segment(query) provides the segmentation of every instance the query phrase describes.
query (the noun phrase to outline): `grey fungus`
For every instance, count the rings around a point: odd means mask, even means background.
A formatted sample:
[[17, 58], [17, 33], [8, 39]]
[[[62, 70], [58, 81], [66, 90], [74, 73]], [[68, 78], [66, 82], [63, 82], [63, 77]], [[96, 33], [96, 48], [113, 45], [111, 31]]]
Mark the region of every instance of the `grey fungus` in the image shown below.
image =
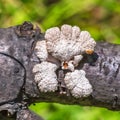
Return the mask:
[[46, 45], [46, 41], [44, 40], [40, 41], [39, 40], [36, 44], [35, 48], [35, 52], [37, 56], [41, 61], [45, 61], [48, 57], [47, 46]]
[[67, 89], [69, 89], [72, 95], [73, 96], [77, 98], [81, 97], [85, 97], [89, 96], [92, 92], [92, 87], [89, 81], [86, 77], [85, 75], [85, 71], [76, 69], [76, 68], [79, 64], [79, 62], [83, 59], [83, 55], [84, 53], [88, 54], [92, 54], [96, 45], [96, 43], [88, 31], [81, 31], [79, 27], [75, 26], [72, 27], [72, 26], [65, 24], [66, 25], [62, 25], [61, 28], [55, 27], [48, 29], [45, 33], [45, 40], [39, 41], [36, 44], [35, 49], [35, 53], [40, 60], [42, 62], [34, 66], [33, 71], [33, 72], [35, 75], [35, 81], [37, 84], [41, 92], [49, 92], [56, 91], [58, 88], [58, 83], [57, 79], [56, 70], [61, 67], [64, 70], [70, 70], [70, 72], [67, 72], [65, 75], [64, 81], [66, 85]]
[[85, 76], [85, 71], [81, 70], [76, 70], [73, 72], [68, 72], [65, 76], [64, 80], [67, 87], [70, 91], [72, 95], [73, 96], [77, 98], [81, 97], [85, 97], [89, 96], [92, 92], [93, 91], [92, 88], [91, 83], [90, 85], [89, 81]]
[[95, 48], [96, 43], [89, 33], [90, 32], [84, 31], [80, 31], [79, 27], [75, 26], [73, 27], [69, 25], [63, 25], [61, 28], [61, 32], [59, 28], [55, 27], [51, 28], [46, 31], [45, 36], [48, 52], [50, 52], [52, 56], [53, 56], [61, 61], [68, 61], [73, 58], [73, 57], [77, 55], [81, 55], [87, 50], [95, 51], [94, 50], [94, 46]]
[[57, 76], [55, 72], [58, 67], [56, 67], [58, 66], [52, 63], [48, 62], [44, 61], [46, 62], [41, 62], [40, 64], [36, 64], [33, 69], [33, 73], [37, 73], [35, 74], [35, 78], [34, 78], [36, 83], [37, 83], [38, 86], [41, 92], [51, 92], [57, 90], [58, 81], [57, 80]]

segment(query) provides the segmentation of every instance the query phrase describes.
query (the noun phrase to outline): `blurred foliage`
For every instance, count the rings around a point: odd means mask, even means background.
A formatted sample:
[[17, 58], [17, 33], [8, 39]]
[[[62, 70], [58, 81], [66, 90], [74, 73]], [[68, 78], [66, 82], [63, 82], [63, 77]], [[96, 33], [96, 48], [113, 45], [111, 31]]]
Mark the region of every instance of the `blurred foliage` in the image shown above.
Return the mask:
[[6, 27], [11, 26], [16, 24], [20, 24], [24, 21], [26, 20], [30, 21], [35, 24], [35, 23], [39, 24], [43, 31], [44, 31], [48, 28], [54, 26], [62, 26], [60, 25], [67, 23], [65, 24], [78, 25], [83, 30], [88, 30], [96, 40], [105, 40], [109, 42], [120, 44], [120, 23], [119, 25], [120, 19], [120, 0], [103, 0], [105, 1], [97, 0], [69, 0], [30, 0], [32, 1], [26, 0], [0, 0], [0, 27]]
[[83, 107], [72, 105], [73, 106], [67, 105], [54, 104], [42, 103], [38, 103], [35, 105], [31, 105], [30, 108], [36, 112], [36, 113], [40, 115], [46, 120], [120, 120], [120, 112], [109, 111], [109, 110], [103, 108]]
[[[61, 25], [66, 23], [67, 24], [75, 25], [79, 26], [82, 30], [88, 30], [92, 35], [95, 40], [103, 40], [114, 43], [119, 44], [120, 44], [120, 0], [103, 0], [105, 1], [97, 0], [0, 0], [0, 27], [6, 27], [15, 25], [23, 23], [25, 21], [30, 21], [34, 24], [39, 24], [43, 32], [44, 31], [53, 26], [61, 26]], [[38, 104], [35, 106], [30, 106], [30, 108], [38, 113], [48, 120], [120, 120], [120, 113], [118, 112], [109, 111], [105, 109], [88, 107], [70, 106], [65, 105], [53, 104], [41, 103], [43, 104]]]

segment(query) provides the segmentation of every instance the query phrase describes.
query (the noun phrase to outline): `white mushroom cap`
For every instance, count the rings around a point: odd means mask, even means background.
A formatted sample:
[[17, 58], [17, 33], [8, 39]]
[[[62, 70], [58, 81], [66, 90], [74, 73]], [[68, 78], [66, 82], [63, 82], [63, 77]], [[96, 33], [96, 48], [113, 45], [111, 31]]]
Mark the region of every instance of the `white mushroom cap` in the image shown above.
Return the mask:
[[89, 96], [92, 92], [93, 90], [91, 85], [89, 81], [85, 76], [85, 71], [81, 70], [76, 70], [73, 72], [68, 72], [65, 77], [65, 79], [64, 77], [65, 83], [67, 87], [70, 91], [73, 96], [77, 98], [81, 97], [85, 97]]
[[74, 57], [74, 65], [77, 66], [78, 66], [79, 62], [82, 60], [83, 56], [81, 55], [77, 55], [75, 56]]
[[48, 52], [50, 52], [52, 56], [53, 56], [58, 59], [62, 61], [68, 61], [76, 55], [82, 54], [86, 51], [84, 50], [94, 50], [94, 48], [96, 44], [96, 43], [93, 38], [92, 39], [89, 33], [90, 32], [85, 31], [81, 31], [81, 33], [79, 27], [75, 26], [73, 27], [69, 25], [64, 25], [62, 26], [61, 27], [61, 32], [60, 29], [58, 27], [54, 27], [47, 30], [45, 34], [45, 40], [46, 38]]
[[42, 63], [35, 65], [33, 69], [33, 73], [37, 73], [35, 75], [34, 81], [35, 79], [35, 81], [38, 85], [39, 88], [41, 92], [51, 92], [57, 90], [58, 84], [57, 77], [55, 72], [57, 68], [58, 67], [54, 64], [47, 62], [42, 62]]
[[92, 92], [93, 90], [91, 85], [89, 81], [85, 76], [85, 72], [82, 70], [76, 70], [75, 67], [78, 66], [79, 62], [81, 61], [83, 57], [83, 53], [91, 54], [94, 50], [96, 43], [92, 37], [91, 36], [89, 32], [85, 31], [80, 31], [80, 28], [76, 26], [64, 25], [63, 25], [60, 30], [58, 27], [54, 27], [49, 29], [45, 32], [45, 40], [39, 41], [36, 44], [35, 48], [35, 52], [38, 58], [42, 61], [40, 64], [36, 64], [33, 69], [33, 73], [35, 73], [35, 81], [37, 84], [41, 92], [51, 92], [57, 90], [58, 86], [56, 71], [58, 67], [62, 66], [62, 69], [68, 69], [72, 71], [67, 73], [66, 74], [64, 80], [67, 88], [69, 89], [72, 95], [73, 96], [77, 98], [81, 97], [85, 97], [89, 96]]
[[37, 56], [41, 61], [45, 61], [48, 57], [47, 46], [46, 45], [46, 41], [44, 40], [40, 41], [37, 41], [35, 48], [36, 49], [34, 49]]

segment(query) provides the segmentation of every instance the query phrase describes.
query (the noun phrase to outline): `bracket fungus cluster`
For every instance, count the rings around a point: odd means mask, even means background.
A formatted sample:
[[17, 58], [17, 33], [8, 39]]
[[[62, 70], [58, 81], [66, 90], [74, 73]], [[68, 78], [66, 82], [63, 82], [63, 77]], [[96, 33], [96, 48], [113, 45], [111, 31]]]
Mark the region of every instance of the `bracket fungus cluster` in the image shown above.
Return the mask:
[[65, 75], [64, 80], [66, 87], [70, 92], [72, 96], [76, 97], [76, 98], [89, 96], [90, 95], [92, 91], [92, 87], [85, 75], [85, 71], [76, 69], [76, 68], [81, 60], [82, 60], [83, 56], [84, 53], [88, 54], [92, 54], [94, 50], [96, 43], [89, 33], [90, 32], [84, 31], [80, 31], [80, 28], [76, 26], [71, 27], [73, 26], [67, 25], [66, 24], [61, 26], [61, 29], [57, 28], [59, 27], [55, 27], [48, 29], [45, 33], [45, 39], [37, 42], [35, 48], [35, 53], [40, 60], [40, 63], [34, 66], [33, 71], [34, 74], [35, 72], [35, 81], [38, 85], [39, 88], [41, 92], [49, 92], [56, 91], [58, 88], [58, 80], [57, 75], [56, 73], [57, 69], [68, 70], [68, 71]]

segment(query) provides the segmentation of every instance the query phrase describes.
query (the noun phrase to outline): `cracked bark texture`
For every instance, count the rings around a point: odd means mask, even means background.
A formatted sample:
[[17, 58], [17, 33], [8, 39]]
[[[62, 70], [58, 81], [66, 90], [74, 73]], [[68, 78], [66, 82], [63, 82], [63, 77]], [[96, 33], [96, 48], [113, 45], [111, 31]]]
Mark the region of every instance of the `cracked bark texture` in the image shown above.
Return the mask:
[[[60, 94], [60, 91], [53, 92], [49, 93], [41, 93], [38, 88], [34, 80], [34, 75], [32, 72], [33, 66], [39, 62], [39, 60], [34, 53], [34, 46], [36, 41], [40, 40], [44, 38], [44, 35], [37, 26], [35, 29], [32, 24], [28, 22], [26, 22], [21, 25], [16, 26], [7, 28], [1, 28], [0, 31], [0, 87], [0, 119], [6, 115], [5, 120], [9, 119], [15, 120], [13, 119], [22, 120], [41, 120], [41, 118], [36, 115], [28, 110], [28, 106], [33, 103], [38, 102], [55, 102], [63, 104], [75, 104], [85, 106], [94, 106], [107, 108], [113, 110], [120, 110], [120, 51], [120, 45], [111, 44], [106, 42], [97, 43], [95, 50], [99, 57], [94, 66], [89, 65], [86, 61], [87, 58], [85, 57], [77, 68], [82, 69], [86, 72], [86, 76], [90, 82], [93, 87], [93, 91], [90, 97], [82, 98], [77, 99], [69, 95], [64, 94]], [[8, 113], [10, 113], [10, 119], [8, 114]], [[26, 118], [24, 118], [24, 113]]]

